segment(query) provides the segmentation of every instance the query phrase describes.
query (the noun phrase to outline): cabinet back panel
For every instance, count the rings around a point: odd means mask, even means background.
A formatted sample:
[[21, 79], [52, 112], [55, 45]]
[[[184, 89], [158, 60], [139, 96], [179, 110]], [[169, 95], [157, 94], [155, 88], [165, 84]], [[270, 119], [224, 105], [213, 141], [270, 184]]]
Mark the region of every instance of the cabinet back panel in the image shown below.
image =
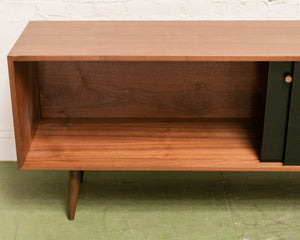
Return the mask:
[[42, 118], [170, 118], [250, 118], [263, 117], [267, 77], [268, 64], [264, 62], [38, 62], [41, 111]]

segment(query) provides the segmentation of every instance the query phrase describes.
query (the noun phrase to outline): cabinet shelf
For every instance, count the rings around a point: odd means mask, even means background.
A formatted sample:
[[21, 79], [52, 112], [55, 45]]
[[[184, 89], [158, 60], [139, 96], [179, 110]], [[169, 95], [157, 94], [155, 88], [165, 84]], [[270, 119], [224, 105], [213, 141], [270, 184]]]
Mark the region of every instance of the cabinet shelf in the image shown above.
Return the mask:
[[[246, 119], [47, 119], [41, 120], [23, 165], [20, 169], [28, 169], [87, 170], [170, 170], [237, 171], [272, 171], [283, 170], [282, 163], [260, 163], [259, 158], [260, 141], [261, 137], [257, 121]], [[288, 166], [283, 168], [288, 171]]]

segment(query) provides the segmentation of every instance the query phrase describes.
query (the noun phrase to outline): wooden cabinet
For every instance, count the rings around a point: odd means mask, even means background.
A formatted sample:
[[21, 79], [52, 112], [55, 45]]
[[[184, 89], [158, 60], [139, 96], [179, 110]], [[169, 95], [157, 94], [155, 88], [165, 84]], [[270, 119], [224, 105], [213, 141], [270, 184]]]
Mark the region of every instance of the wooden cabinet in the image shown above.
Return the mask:
[[121, 22], [30, 22], [8, 55], [8, 61], [18, 162], [19, 169], [60, 170], [70, 170], [70, 186], [69, 219], [74, 218], [80, 179], [84, 170], [118, 170], [243, 171], [300, 171], [299, 145], [300, 123], [300, 65], [300, 50], [297, 46], [300, 38], [300, 22], [232, 22]]

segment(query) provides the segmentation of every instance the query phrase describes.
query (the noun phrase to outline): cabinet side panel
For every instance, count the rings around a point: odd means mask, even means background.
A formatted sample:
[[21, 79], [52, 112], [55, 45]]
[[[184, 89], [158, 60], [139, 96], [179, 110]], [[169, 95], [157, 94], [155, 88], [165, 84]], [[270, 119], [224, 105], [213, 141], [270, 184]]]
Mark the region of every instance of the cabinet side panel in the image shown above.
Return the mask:
[[294, 73], [292, 85], [291, 96], [290, 109], [288, 127], [287, 135], [286, 148], [284, 163], [286, 165], [300, 165], [300, 62], [296, 62], [294, 68]]
[[263, 136], [262, 144], [261, 157], [261, 162], [282, 162], [283, 160], [285, 144], [287, 123], [289, 105], [290, 97], [290, 90], [291, 86], [283, 80], [286, 74], [291, 74], [293, 70], [293, 62], [270, 62], [269, 67], [269, 71], [267, 91]]
[[40, 112], [38, 88], [37, 69], [37, 62], [14, 62], [9, 58], [8, 60], [10, 79], [11, 96], [12, 102], [13, 113], [17, 154], [19, 168], [23, 165], [27, 153], [37, 128], [40, 117]]

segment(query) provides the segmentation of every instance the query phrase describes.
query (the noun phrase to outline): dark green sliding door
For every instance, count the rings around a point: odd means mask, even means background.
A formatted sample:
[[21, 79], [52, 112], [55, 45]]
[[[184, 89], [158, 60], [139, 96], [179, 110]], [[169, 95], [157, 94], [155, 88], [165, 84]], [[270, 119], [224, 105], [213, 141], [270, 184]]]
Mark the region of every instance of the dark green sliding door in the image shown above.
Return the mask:
[[286, 165], [300, 165], [300, 62], [295, 62], [294, 67], [294, 71], [292, 85], [290, 103], [287, 134], [286, 141], [286, 145], [284, 163]]
[[[267, 93], [265, 111], [265, 115], [263, 136], [261, 154], [261, 162], [284, 162], [285, 149], [287, 130], [289, 110], [291, 90], [291, 83], [287, 83], [284, 78], [289, 75], [293, 75], [294, 62], [269, 62], [269, 69], [267, 89]], [[300, 98], [300, 90], [298, 96], [298, 101]], [[298, 120], [300, 115], [298, 110]], [[293, 100], [297, 102], [297, 99]], [[299, 127], [297, 131], [300, 131]], [[300, 75], [300, 72], [297, 74]]]

